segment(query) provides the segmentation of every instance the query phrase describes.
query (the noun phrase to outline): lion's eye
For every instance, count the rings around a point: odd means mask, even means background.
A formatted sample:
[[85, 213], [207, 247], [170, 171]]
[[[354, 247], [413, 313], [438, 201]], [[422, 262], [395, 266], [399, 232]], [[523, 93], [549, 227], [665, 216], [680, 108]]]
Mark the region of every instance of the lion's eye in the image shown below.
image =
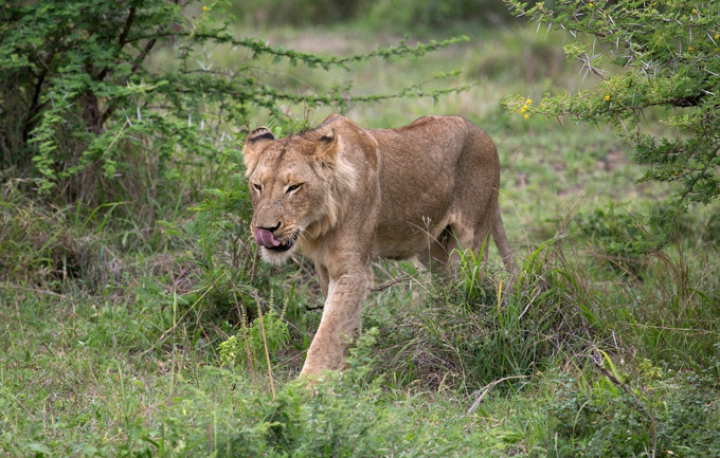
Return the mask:
[[257, 183], [253, 183], [252, 186], [258, 193], [261, 193], [262, 189], [262, 187], [261, 185]]
[[294, 184], [287, 187], [286, 192], [288, 194], [289, 194], [297, 190], [298, 189], [302, 186], [302, 183], [298, 183], [300, 184]]

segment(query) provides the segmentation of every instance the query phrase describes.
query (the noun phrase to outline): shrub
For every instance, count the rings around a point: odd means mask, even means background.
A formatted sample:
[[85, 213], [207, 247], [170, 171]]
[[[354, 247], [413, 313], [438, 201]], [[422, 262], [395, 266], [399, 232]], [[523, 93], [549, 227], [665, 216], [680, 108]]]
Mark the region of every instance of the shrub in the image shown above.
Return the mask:
[[389, 376], [397, 387], [410, 385], [424, 389], [437, 390], [460, 387], [474, 389], [501, 379], [521, 380], [553, 364], [556, 360], [585, 350], [593, 341], [604, 338], [604, 325], [595, 314], [595, 298], [590, 289], [587, 273], [569, 264], [564, 257], [561, 245], [551, 241], [542, 245], [526, 259], [514, 286], [503, 273], [493, 272], [480, 257], [468, 252], [461, 256], [461, 273], [459, 278], [443, 279], [434, 278], [431, 282], [421, 282], [413, 288], [426, 292], [412, 294], [418, 299], [392, 291], [383, 294], [399, 294], [395, 298], [383, 297], [382, 307], [369, 307], [364, 318], [364, 324], [377, 327], [383, 336], [378, 347], [378, 372]]
[[616, 368], [607, 371], [607, 376], [597, 377], [593, 374], [583, 374], [578, 381], [565, 377], [557, 382], [557, 398], [547, 409], [549, 430], [548, 438], [556, 449], [557, 456], [618, 457], [653, 456], [673, 456], [696, 457], [716, 455], [720, 449], [720, 432], [716, 424], [718, 417], [716, 384], [711, 370], [700, 370], [697, 374], [669, 372], [646, 361], [640, 364], [640, 371], [631, 382], [629, 374], [619, 374]]
[[667, 233], [658, 229], [659, 224], [651, 224], [671, 221], [673, 212], [669, 209], [660, 209], [648, 218], [641, 218], [618, 209], [611, 202], [606, 209], [597, 208], [590, 214], [577, 216], [577, 223], [580, 231], [590, 239], [597, 253], [597, 257], [613, 271], [638, 278], [642, 277], [650, 254], [659, 252], [668, 242]]
[[[421, 398], [398, 399], [395, 395], [381, 388], [382, 379], [368, 380], [368, 376], [379, 358], [372, 347], [378, 332], [370, 328], [359, 340], [347, 359], [348, 368], [342, 372], [327, 373], [311, 390], [297, 383], [287, 383], [273, 399], [263, 398], [241, 404], [253, 406], [252, 421], [245, 418], [228, 434], [228, 439], [218, 441], [217, 457], [267, 456], [272, 457], [368, 457], [385, 456], [408, 457], [497, 456], [507, 447], [506, 431], [497, 429], [488, 434], [443, 402], [429, 403]], [[422, 422], [411, 421], [420, 414], [427, 415]]]
[[[421, 85], [411, 85], [399, 94], [351, 96], [340, 89], [301, 94], [261, 83], [255, 59], [268, 55], [275, 63], [285, 59], [296, 65], [327, 70], [376, 57], [385, 59], [420, 55], [460, 41], [456, 39], [412, 46], [402, 44], [355, 56], [325, 57], [271, 46], [252, 38], [237, 38], [229, 32], [229, 26], [215, 20], [219, 2], [211, 2], [199, 9], [193, 0], [108, 1], [76, 0], [61, 2], [42, 0], [33, 2], [11, 1], [0, 7], [0, 119], [0, 165], [6, 178], [29, 178], [40, 191], [61, 203], [78, 201], [91, 204], [125, 199], [155, 205], [167, 187], [192, 172], [204, 178], [213, 165], [222, 166], [231, 153], [237, 154], [238, 129], [233, 127], [247, 125], [249, 116], [264, 110], [282, 120], [284, 104], [343, 107], [355, 100], [367, 101], [400, 96], [434, 96], [457, 89], [424, 92]], [[244, 50], [247, 58], [234, 60], [229, 68], [214, 68], [209, 55], [221, 44]], [[160, 59], [161, 54], [173, 56], [169, 61]]]
[[[720, 30], [718, 26], [720, 3], [714, 2], [697, 3], [674, 0], [617, 2], [608, 0], [573, 2], [551, 0], [531, 5], [515, 0], [508, 0], [514, 13], [544, 23], [562, 28], [575, 36], [590, 36], [590, 40], [578, 40], [564, 47], [566, 54], [582, 63], [584, 72], [599, 76], [602, 80], [596, 88], [571, 94], [548, 95], [539, 103], [525, 104], [523, 100], [508, 100], [507, 106], [529, 115], [537, 113], [553, 117], [573, 117], [584, 123], [608, 123], [616, 126], [635, 147], [635, 161], [649, 166], [642, 180], [654, 180], [678, 183], [677, 191], [682, 203], [698, 202], [707, 203], [720, 196], [720, 113], [717, 95], [720, 90]], [[668, 127], [662, 131], [648, 132], [644, 125], [645, 115], [657, 117]]]

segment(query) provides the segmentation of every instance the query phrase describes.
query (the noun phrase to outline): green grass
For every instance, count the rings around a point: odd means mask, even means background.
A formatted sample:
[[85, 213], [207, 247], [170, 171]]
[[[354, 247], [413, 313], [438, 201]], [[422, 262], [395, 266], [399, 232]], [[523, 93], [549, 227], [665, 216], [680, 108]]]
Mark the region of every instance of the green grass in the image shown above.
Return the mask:
[[[366, 127], [400, 126], [423, 114], [461, 113], [485, 128], [498, 143], [503, 170], [501, 203], [508, 234], [524, 273], [515, 285], [502, 270], [493, 247], [490, 266], [478, 266], [468, 257], [464, 275], [442, 280], [405, 264], [382, 263], [375, 266], [379, 281], [408, 277], [368, 299], [363, 316], [366, 335], [350, 358], [350, 369], [308, 390], [293, 383], [320, 315], [321, 294], [308, 264], [301, 260], [281, 268], [259, 264], [242, 216], [248, 211], [238, 167], [228, 158], [181, 176], [170, 192], [131, 210], [128, 203], [92, 208], [49, 208], [27, 199], [12, 182], [2, 187], [0, 243], [0, 457], [51, 456], [148, 457], [217, 456], [659, 456], [714, 456], [720, 453], [718, 382], [720, 372], [719, 206], [693, 208], [673, 221], [667, 245], [652, 246], [658, 230], [643, 214], [671, 209], [668, 186], [635, 183], [643, 170], [632, 163], [630, 150], [609, 130], [505, 112], [500, 100], [520, 94], [539, 103], [544, 92], [586, 84], [575, 66], [556, 60], [561, 38], [544, 39], [531, 31], [511, 29], [475, 32], [470, 43], [413, 62], [374, 62], [348, 72], [302, 74], [299, 68], [276, 66], [266, 76], [302, 88], [327, 88], [353, 79], [355, 93], [389, 93], [442, 71], [463, 70], [459, 83], [472, 85], [468, 91], [438, 100], [404, 99], [352, 106], [347, 115]], [[287, 46], [339, 46], [344, 53], [372, 49], [361, 26], [323, 30], [279, 29], [257, 35]], [[312, 109], [308, 116], [311, 126], [326, 117], [330, 109]], [[239, 56], [217, 50], [213, 53], [219, 65]], [[265, 342], [258, 331], [260, 311], [267, 323]], [[236, 336], [236, 346], [219, 348], [230, 336]], [[289, 112], [301, 118], [304, 107], [288, 107]], [[263, 346], [272, 347], [268, 369]], [[273, 121], [258, 114], [257, 125]]]

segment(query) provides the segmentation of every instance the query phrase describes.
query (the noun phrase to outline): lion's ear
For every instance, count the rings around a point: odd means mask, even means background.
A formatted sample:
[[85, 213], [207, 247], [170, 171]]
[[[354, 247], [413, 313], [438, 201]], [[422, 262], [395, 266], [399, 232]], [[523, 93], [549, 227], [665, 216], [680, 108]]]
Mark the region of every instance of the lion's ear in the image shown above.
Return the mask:
[[271, 131], [266, 127], [259, 127], [251, 132], [247, 137], [243, 150], [243, 156], [246, 169], [246, 176], [249, 176], [254, 169], [260, 154], [267, 144], [275, 139], [275, 138]]
[[315, 154], [315, 156], [329, 162], [334, 162], [340, 148], [340, 139], [338, 134], [334, 128], [333, 128], [321, 136], [318, 141], [318, 145]]

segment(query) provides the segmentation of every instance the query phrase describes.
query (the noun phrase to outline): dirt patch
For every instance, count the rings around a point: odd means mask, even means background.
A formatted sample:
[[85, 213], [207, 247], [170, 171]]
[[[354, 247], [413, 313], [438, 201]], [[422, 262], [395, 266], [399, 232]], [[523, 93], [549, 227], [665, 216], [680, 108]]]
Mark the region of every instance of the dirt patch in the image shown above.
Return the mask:
[[625, 156], [618, 150], [611, 150], [607, 152], [606, 156], [598, 161], [598, 168], [609, 172], [615, 170], [619, 166], [626, 164], [627, 160]]

